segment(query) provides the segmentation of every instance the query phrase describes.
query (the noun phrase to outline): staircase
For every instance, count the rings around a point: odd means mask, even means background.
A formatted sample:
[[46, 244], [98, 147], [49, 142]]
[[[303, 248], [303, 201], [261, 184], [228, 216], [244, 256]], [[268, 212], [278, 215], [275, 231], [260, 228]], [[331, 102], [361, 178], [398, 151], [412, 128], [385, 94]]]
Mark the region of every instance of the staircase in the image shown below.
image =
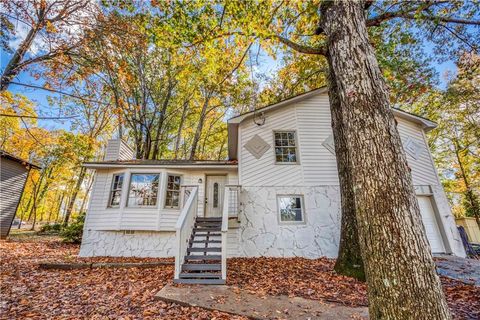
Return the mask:
[[225, 284], [225, 279], [222, 279], [222, 218], [209, 218], [197, 217], [191, 233], [183, 263], [178, 278], [174, 280], [175, 283], [192, 284]]

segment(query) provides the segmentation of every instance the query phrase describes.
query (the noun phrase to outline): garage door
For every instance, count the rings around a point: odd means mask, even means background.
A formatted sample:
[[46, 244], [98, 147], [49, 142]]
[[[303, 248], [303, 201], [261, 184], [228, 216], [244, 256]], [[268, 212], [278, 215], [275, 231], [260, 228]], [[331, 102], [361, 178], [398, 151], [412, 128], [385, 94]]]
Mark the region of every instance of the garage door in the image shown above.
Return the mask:
[[426, 232], [427, 237], [431, 247], [433, 253], [444, 253], [445, 249], [444, 245], [438, 225], [436, 221], [434, 210], [432, 205], [430, 197], [424, 196], [418, 196], [418, 201], [422, 217], [423, 222]]

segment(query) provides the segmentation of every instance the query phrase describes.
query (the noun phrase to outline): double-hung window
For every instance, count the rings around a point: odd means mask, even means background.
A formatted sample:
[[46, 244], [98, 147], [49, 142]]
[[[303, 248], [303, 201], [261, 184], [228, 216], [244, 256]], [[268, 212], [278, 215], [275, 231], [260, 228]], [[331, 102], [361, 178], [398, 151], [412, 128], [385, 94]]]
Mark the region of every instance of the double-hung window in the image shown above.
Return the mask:
[[124, 174], [115, 174], [112, 179], [112, 183], [109, 200], [109, 207], [118, 207], [120, 204], [122, 190], [124, 177]]
[[168, 175], [166, 193], [165, 207], [168, 208], [179, 208], [180, 190], [181, 180], [181, 176], [177, 175]]
[[303, 196], [299, 195], [280, 195], [277, 197], [278, 205], [280, 222], [289, 223], [301, 223], [305, 221], [303, 203]]
[[128, 207], [144, 207], [153, 206], [157, 206], [158, 190], [160, 174], [151, 174], [137, 173], [131, 174], [129, 191], [128, 200]]
[[276, 163], [297, 163], [298, 159], [297, 153], [296, 136], [295, 131], [276, 131], [274, 133], [275, 153], [275, 157]]

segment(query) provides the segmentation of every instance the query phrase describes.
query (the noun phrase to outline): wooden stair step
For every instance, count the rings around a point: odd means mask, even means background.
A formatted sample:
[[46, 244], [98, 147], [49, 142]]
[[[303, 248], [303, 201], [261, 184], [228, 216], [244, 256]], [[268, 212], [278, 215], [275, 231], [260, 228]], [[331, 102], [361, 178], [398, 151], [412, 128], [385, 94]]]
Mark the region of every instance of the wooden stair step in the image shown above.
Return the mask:
[[194, 231], [193, 235], [195, 236], [193, 237], [205, 237], [207, 236], [212, 237], [216, 237], [221, 236], [221, 233], [215, 232], [212, 233], [203, 231]]
[[223, 248], [217, 247], [201, 247], [197, 248], [195, 247], [193, 248], [187, 248], [187, 252], [189, 253], [194, 252], [221, 252], [221, 249]]
[[188, 264], [183, 264], [182, 269], [182, 270], [195, 271], [221, 271], [221, 264], [198, 264], [186, 263]]
[[223, 241], [219, 240], [195, 240], [191, 241], [191, 243], [220, 243]]
[[198, 278], [209, 279], [221, 279], [221, 273], [189, 273], [183, 272], [179, 274], [179, 278], [184, 278], [182, 279], [189, 278], [193, 278], [200, 279]]
[[197, 222], [196, 224], [195, 222], [195, 227], [198, 228], [204, 228], [217, 227], [221, 227], [221, 223], [202, 222]]
[[192, 231], [197, 232], [206, 232], [221, 231], [221, 228], [219, 227], [214, 227], [204, 228], [202, 227], [198, 228], [200, 227], [196, 227], [192, 229], [194, 230]]
[[174, 283], [183, 284], [204, 284], [209, 285], [207, 284], [214, 285], [222, 285], [226, 283], [226, 281], [222, 279], [187, 279], [181, 278], [183, 279], [174, 279]]
[[221, 260], [221, 255], [186, 255], [185, 257], [185, 261], [192, 260]]
[[222, 218], [220, 217], [197, 217], [196, 220], [198, 222], [221, 222], [222, 220]]

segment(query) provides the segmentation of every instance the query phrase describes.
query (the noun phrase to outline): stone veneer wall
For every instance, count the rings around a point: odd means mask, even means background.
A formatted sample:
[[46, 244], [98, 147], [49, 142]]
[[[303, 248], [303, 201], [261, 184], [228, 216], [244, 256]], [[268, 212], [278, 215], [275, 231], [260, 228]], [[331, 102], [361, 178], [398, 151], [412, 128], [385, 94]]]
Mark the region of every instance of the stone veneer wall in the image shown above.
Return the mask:
[[[243, 187], [241, 196], [242, 206], [242, 211], [240, 215], [240, 226], [238, 230], [239, 242], [239, 256], [302, 257], [310, 258], [327, 257], [336, 257], [338, 250], [341, 220], [339, 186], [317, 186], [315, 187]], [[304, 195], [304, 206], [305, 224], [292, 224], [280, 223], [277, 205], [277, 195]]]
[[[276, 257], [295, 257], [316, 258], [324, 256], [332, 258], [337, 257], [340, 234], [341, 218], [340, 209], [340, 204], [339, 186], [291, 187], [242, 187], [241, 202], [240, 224], [238, 228], [229, 229], [228, 240], [228, 256], [253, 257], [263, 256]], [[137, 231], [133, 234], [126, 234], [122, 231], [107, 231], [85, 230], [80, 252], [80, 256], [86, 257], [90, 256], [157, 257], [174, 257], [176, 247], [175, 232], [165, 232]], [[435, 207], [443, 224], [443, 233], [447, 250], [458, 256], [464, 257], [465, 253], [445, 194], [440, 186], [430, 186]], [[304, 195], [305, 224], [280, 224], [277, 203], [277, 195]]]
[[136, 231], [132, 234], [126, 234], [122, 231], [108, 231], [84, 230], [84, 233], [79, 255], [82, 257], [101, 256], [124, 257], [173, 257], [175, 254], [174, 250], [176, 246], [175, 237], [175, 232], [164, 232]]

